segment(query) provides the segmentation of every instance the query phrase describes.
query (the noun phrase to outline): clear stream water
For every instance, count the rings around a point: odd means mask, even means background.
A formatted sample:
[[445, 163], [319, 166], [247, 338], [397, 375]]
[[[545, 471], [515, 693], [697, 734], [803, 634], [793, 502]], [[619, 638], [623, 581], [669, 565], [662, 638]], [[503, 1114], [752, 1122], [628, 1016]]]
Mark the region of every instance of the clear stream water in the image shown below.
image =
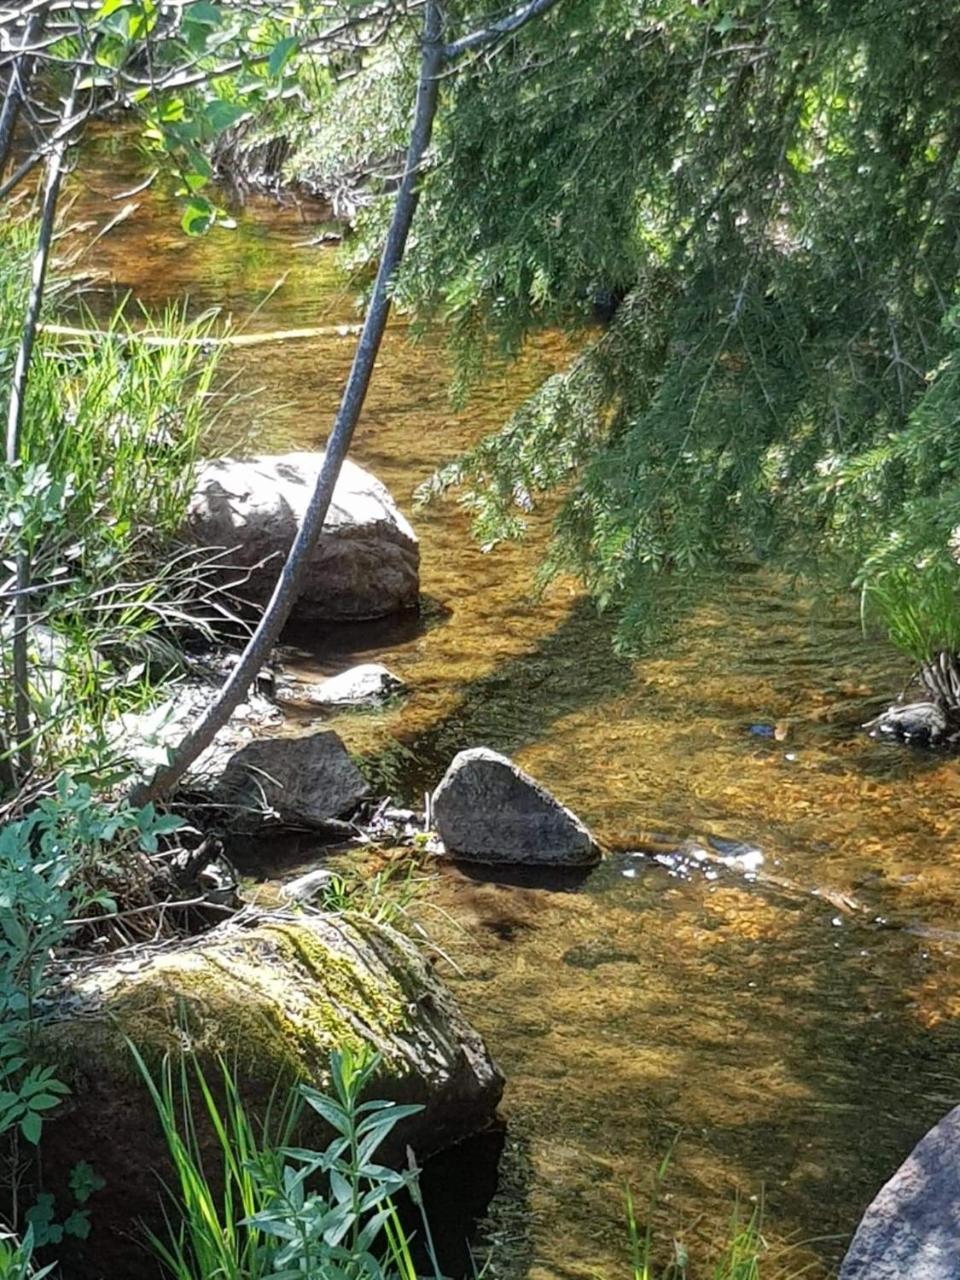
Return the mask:
[[[440, 967], [506, 1073], [507, 1146], [492, 1235], [498, 1246], [496, 1269], [539, 1280], [627, 1275], [622, 1189], [629, 1182], [642, 1200], [659, 1159], [676, 1143], [657, 1219], [667, 1245], [675, 1229], [697, 1263], [725, 1232], [738, 1197], [745, 1213], [760, 1196], [773, 1256], [764, 1280], [810, 1266], [809, 1276], [832, 1275], [862, 1209], [918, 1137], [960, 1097], [960, 942], [958, 938], [960, 760], [878, 745], [858, 729], [907, 675], [902, 661], [880, 643], [864, 641], [849, 601], [805, 598], [763, 575], [733, 575], [655, 655], [633, 662], [612, 655], [609, 629], [570, 582], [536, 600], [531, 587], [545, 532], [541, 522], [525, 543], [485, 555], [470, 541], [464, 513], [445, 503], [415, 515], [427, 607], [420, 623], [302, 632], [291, 638], [300, 671], [327, 674], [361, 659], [384, 661], [411, 685], [410, 697], [381, 714], [340, 714], [328, 720], [399, 798], [418, 799], [459, 749], [480, 743], [508, 752], [582, 816], [615, 852], [579, 886], [514, 884], [440, 867], [419, 911], [458, 969]], [[127, 291], [149, 307], [188, 298], [191, 311], [215, 304], [254, 332], [355, 322], [355, 290], [338, 271], [336, 247], [309, 245], [318, 211], [256, 199], [239, 213], [239, 227], [191, 242], [180, 234], [174, 202], [150, 191], [131, 198], [139, 207], [78, 265], [97, 274], [103, 307]], [[437, 465], [492, 427], [569, 354], [557, 337], [538, 339], [518, 367], [496, 375], [462, 414], [449, 409], [441, 338], [412, 346], [401, 321], [390, 328], [354, 452], [410, 514], [412, 491]], [[349, 336], [270, 342], [231, 353], [225, 364], [243, 398], [224, 414], [226, 440], [263, 450], [322, 447], [354, 346]], [[773, 885], [723, 870], [629, 855], [659, 836], [726, 838], [760, 848]], [[104, 137], [74, 179], [76, 219], [107, 219], [121, 206], [109, 196], [137, 182], [138, 158]], [[267, 874], [288, 874], [316, 864], [323, 852], [305, 847]]]

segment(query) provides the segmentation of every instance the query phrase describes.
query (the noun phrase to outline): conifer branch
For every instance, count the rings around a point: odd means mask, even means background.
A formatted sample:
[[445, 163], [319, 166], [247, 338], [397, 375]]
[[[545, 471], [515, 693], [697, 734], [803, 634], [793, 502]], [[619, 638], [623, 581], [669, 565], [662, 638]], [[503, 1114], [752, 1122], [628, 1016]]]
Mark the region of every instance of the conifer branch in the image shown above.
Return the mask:
[[529, 0], [528, 4], [523, 5], [505, 18], [493, 22], [468, 34], [445, 46], [443, 53], [445, 61], [452, 61], [464, 53], [490, 44], [503, 37], [517, 32], [530, 21], [551, 9], [560, 0]]

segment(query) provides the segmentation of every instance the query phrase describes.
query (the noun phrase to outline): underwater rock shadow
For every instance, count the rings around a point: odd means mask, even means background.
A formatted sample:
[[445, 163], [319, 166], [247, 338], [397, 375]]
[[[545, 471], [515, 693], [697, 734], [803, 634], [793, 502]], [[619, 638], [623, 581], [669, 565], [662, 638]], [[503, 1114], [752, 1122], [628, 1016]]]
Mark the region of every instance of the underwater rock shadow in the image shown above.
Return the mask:
[[613, 621], [599, 616], [589, 599], [579, 600], [558, 627], [528, 652], [515, 657], [463, 686], [457, 705], [426, 730], [410, 735], [399, 735], [396, 741], [403, 750], [403, 764], [398, 768], [392, 756], [396, 743], [368, 759], [375, 776], [380, 762], [389, 767], [408, 800], [419, 800], [438, 785], [452, 758], [461, 750], [483, 745], [509, 756], [547, 737], [555, 722], [587, 705], [598, 704], [621, 693], [635, 677], [634, 663], [613, 653]]

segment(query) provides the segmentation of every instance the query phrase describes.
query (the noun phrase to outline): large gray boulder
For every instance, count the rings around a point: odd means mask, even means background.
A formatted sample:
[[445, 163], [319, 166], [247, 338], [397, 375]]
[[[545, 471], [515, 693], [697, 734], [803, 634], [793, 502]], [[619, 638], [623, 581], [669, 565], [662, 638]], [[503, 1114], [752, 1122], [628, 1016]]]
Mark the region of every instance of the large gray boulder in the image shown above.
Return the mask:
[[596, 843], [585, 825], [538, 783], [506, 757], [486, 748], [475, 748], [458, 753], [433, 796], [432, 807], [434, 824], [448, 855], [481, 862], [562, 865], [581, 865], [595, 863], [600, 855]]
[[[293, 617], [345, 621], [371, 619], [417, 606], [419, 587], [419, 549], [416, 536], [385, 487], [367, 472], [348, 460], [342, 467], [324, 526], [308, 564]], [[239, 569], [251, 576], [234, 589], [237, 595], [261, 607], [269, 598], [310, 497], [323, 459], [323, 453], [298, 452], [281, 455], [263, 455], [245, 460], [228, 459], [206, 463], [200, 468], [188, 512], [185, 536], [200, 547], [223, 551], [224, 579], [236, 582]]]
[[960, 1107], [956, 1107], [927, 1134], [867, 1208], [841, 1267], [840, 1280], [939, 1280], [956, 1280], [960, 1273]]
[[[235, 1077], [242, 1100], [253, 1115], [277, 1114], [290, 1082], [300, 1080], [322, 1089], [329, 1087], [329, 1055], [334, 1049], [370, 1049], [381, 1055], [377, 1075], [368, 1088], [368, 1097], [422, 1105], [423, 1109], [401, 1123], [383, 1158], [405, 1167], [407, 1143], [422, 1157], [480, 1130], [494, 1116], [504, 1083], [484, 1044], [413, 943], [387, 926], [349, 913], [309, 915], [282, 913], [250, 914], [176, 948], [143, 946], [137, 954], [75, 964], [38, 1036], [37, 1049], [71, 1087], [71, 1094], [44, 1128], [44, 1182], [60, 1204], [74, 1203], [66, 1184], [77, 1161], [88, 1161], [106, 1183], [90, 1200], [92, 1233], [85, 1245], [65, 1239], [60, 1257], [64, 1272], [77, 1280], [137, 1280], [155, 1270], [135, 1242], [144, 1240], [144, 1223], [164, 1236], [162, 1186], [176, 1184], [153, 1103], [134, 1066], [130, 1046], [135, 1044], [156, 1076], [165, 1053], [173, 1056], [175, 1080], [183, 1048], [191, 1050], [217, 1095], [224, 1068]], [[322, 1150], [333, 1135], [310, 1109], [305, 1107], [293, 1144]], [[196, 1089], [194, 1115], [212, 1177], [220, 1165]]]
[[214, 788], [214, 799], [229, 810], [234, 826], [249, 827], [273, 816], [286, 826], [321, 827], [329, 820], [350, 812], [367, 793], [367, 784], [337, 733], [324, 730], [306, 737], [261, 739], [251, 742], [232, 756]]

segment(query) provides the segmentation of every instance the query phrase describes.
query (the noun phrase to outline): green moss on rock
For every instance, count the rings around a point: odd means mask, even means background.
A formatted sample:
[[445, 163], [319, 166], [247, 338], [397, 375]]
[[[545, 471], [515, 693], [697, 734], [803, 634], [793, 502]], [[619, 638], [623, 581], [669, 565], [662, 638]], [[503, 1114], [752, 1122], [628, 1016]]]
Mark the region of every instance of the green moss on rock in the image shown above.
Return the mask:
[[[298, 1079], [324, 1087], [332, 1049], [368, 1046], [383, 1056], [379, 1076], [370, 1089], [376, 1096], [421, 1104], [422, 1110], [397, 1129], [395, 1157], [401, 1160], [407, 1143], [422, 1155], [460, 1140], [490, 1121], [500, 1097], [503, 1082], [484, 1046], [411, 942], [388, 927], [358, 916], [277, 913], [243, 918], [178, 948], [161, 947], [134, 958], [108, 959], [83, 969], [64, 992], [58, 1012], [41, 1028], [39, 1052], [72, 1084], [73, 1094], [44, 1131], [44, 1174], [51, 1191], [64, 1187], [71, 1167], [80, 1159], [89, 1161], [108, 1184], [92, 1206], [94, 1233], [68, 1264], [71, 1277], [110, 1275], [112, 1280], [141, 1275], [143, 1261], [129, 1245], [138, 1221], [157, 1221], [159, 1174], [167, 1177], [165, 1149], [150, 1097], [134, 1066], [128, 1043], [133, 1042], [154, 1069], [165, 1055], [191, 1050], [210, 1081], [218, 1079], [221, 1059], [234, 1067], [241, 1093], [250, 1110], [264, 1112], [279, 1085]], [[297, 1141], [317, 1145], [328, 1139], [309, 1112]]]

